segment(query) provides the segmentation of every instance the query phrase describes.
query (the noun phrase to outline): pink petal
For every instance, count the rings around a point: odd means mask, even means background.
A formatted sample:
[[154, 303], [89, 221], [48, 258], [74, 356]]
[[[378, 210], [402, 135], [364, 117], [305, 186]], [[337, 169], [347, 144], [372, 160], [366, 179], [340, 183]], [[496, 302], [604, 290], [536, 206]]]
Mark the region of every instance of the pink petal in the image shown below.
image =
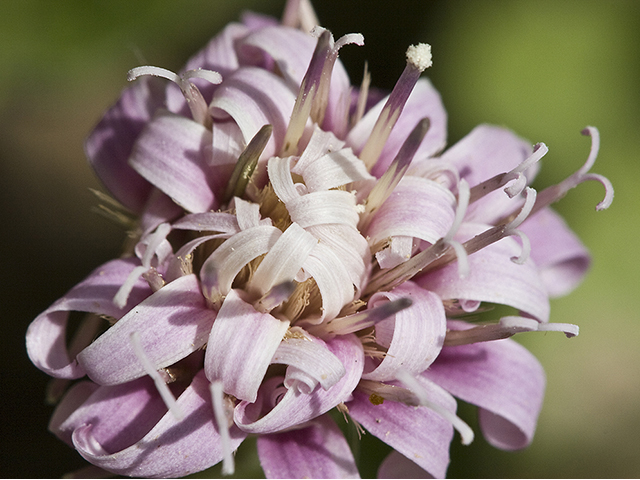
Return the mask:
[[[487, 441], [497, 448], [508, 450], [522, 449], [531, 443], [535, 430], [537, 419], [542, 406], [545, 384], [544, 370], [534, 356], [518, 343], [510, 339], [459, 346], [445, 347], [438, 358], [423, 375], [463, 400], [479, 406], [480, 425]], [[469, 328], [460, 322], [449, 322], [449, 328]]]
[[121, 385], [111, 386], [94, 387], [91, 394], [62, 421], [57, 421], [70, 406], [76, 402], [75, 398], [79, 392], [77, 386], [70, 390], [54, 412], [50, 428], [59, 438], [72, 445], [72, 435], [76, 429], [88, 424], [92, 425], [92, 436], [108, 451], [117, 451], [127, 447], [141, 439], [162, 417], [168, 411], [151, 378], [144, 377]]
[[450, 191], [435, 182], [419, 177], [406, 176], [400, 182], [391, 195], [380, 207], [375, 213], [366, 233], [371, 238], [370, 243], [375, 244], [389, 237], [398, 236], [407, 236], [421, 239], [431, 243], [446, 235], [453, 223], [455, 212], [455, 198]]
[[[373, 295], [369, 301], [368, 308], [374, 308], [387, 301], [393, 301], [408, 297], [413, 303], [410, 307], [397, 313], [392, 317], [384, 320], [376, 325], [376, 335], [379, 343], [388, 348], [387, 355], [373, 370], [369, 369], [363, 376], [363, 379], [381, 381], [393, 380], [398, 369], [405, 369], [414, 374], [422, 373], [436, 358], [441, 350], [446, 330], [446, 320], [442, 300], [435, 294], [419, 287], [412, 282], [406, 282], [390, 292], [380, 292]], [[382, 329], [391, 331], [391, 337], [387, 343], [378, 332]]]
[[[234, 419], [239, 428], [248, 433], [274, 433], [301, 424], [319, 416], [341, 403], [347, 401], [361, 377], [364, 363], [364, 357], [361, 343], [353, 334], [334, 338], [326, 343], [331, 352], [339, 358], [347, 372], [330, 390], [317, 389], [311, 394], [304, 394], [293, 388], [285, 390], [277, 405], [273, 406], [272, 401], [278, 401], [273, 396], [283, 379], [276, 377], [264, 382], [255, 405], [245, 401], [238, 403], [234, 412]], [[271, 408], [267, 413], [262, 411]]]
[[214, 119], [222, 119], [232, 117], [240, 128], [244, 137], [245, 143], [249, 142], [262, 126], [270, 123], [273, 127], [273, 134], [263, 153], [262, 158], [268, 158], [281, 150], [284, 137], [295, 101], [295, 96], [293, 92], [281, 78], [267, 71], [252, 67], [244, 67], [237, 70], [223, 81], [217, 88], [210, 106]]
[[531, 243], [531, 256], [537, 265], [543, 282], [551, 298], [562, 296], [571, 292], [583, 279], [591, 263], [589, 253], [578, 237], [574, 234], [561, 217], [550, 208], [545, 208], [529, 218], [519, 227], [528, 237]]
[[192, 274], [177, 279], [163, 287], [138, 305], [78, 355], [78, 361], [92, 380], [102, 385], [109, 385], [127, 382], [146, 374], [142, 364], [136, 355], [130, 341], [130, 337], [133, 332], [138, 332], [143, 349], [145, 353], [157, 369], [169, 366], [202, 347], [207, 340], [216, 312], [207, 308], [196, 276]]
[[318, 382], [326, 390], [335, 385], [346, 372], [340, 360], [327, 349], [325, 342], [320, 339], [304, 333], [303, 338], [297, 337], [287, 337], [281, 342], [270, 363], [282, 364], [294, 368], [287, 368], [287, 374], [285, 378], [285, 386], [290, 387], [290, 371], [294, 370], [302, 372], [312, 380], [312, 385], [306, 393], [310, 393]]
[[100, 179], [115, 198], [122, 204], [136, 213], [140, 213], [151, 191], [152, 186], [128, 165], [128, 160], [135, 141], [157, 108], [161, 106], [164, 100], [164, 93], [156, 79], [149, 78], [140, 80], [130, 87], [124, 90], [118, 102], [107, 112], [86, 141], [85, 150], [91, 164]]
[[134, 146], [129, 163], [137, 172], [187, 210], [193, 212], [204, 212], [214, 207], [216, 201], [214, 193], [211, 188], [209, 178], [212, 174], [208, 165], [211, 152], [211, 132], [198, 123], [187, 118], [171, 114], [164, 114], [156, 117], [147, 125]]
[[[427, 407], [415, 407], [388, 400], [379, 405], [374, 405], [366, 394], [356, 391], [353, 400], [347, 404], [350, 415], [368, 431], [420, 466], [436, 478], [444, 478], [449, 461], [449, 445], [453, 437], [453, 428], [451, 423]], [[456, 409], [456, 402], [446, 391], [431, 382], [421, 378], [420, 383], [430, 393], [430, 399], [453, 413]]]
[[[219, 431], [214, 420], [207, 380], [202, 370], [176, 401], [182, 411], [187, 413], [185, 420], [179, 421], [170, 413], [165, 414], [155, 426], [138, 442], [120, 451], [107, 452], [94, 437], [91, 425], [80, 426], [73, 433], [73, 443], [81, 455], [91, 463], [119, 475], [157, 478], [162, 477], [181, 477], [203, 470], [220, 462], [223, 457]], [[247, 435], [232, 426], [230, 430], [232, 449], [236, 449]]]
[[[510, 306], [527, 313], [542, 322], [548, 322], [550, 307], [546, 289], [539, 276], [535, 265], [531, 259], [522, 264], [515, 264], [510, 258], [520, 254], [521, 248], [513, 238], [505, 238], [468, 256], [469, 272], [464, 278], [460, 278], [457, 261], [422, 276], [415, 281], [422, 287], [436, 293], [444, 300], [456, 299], [475, 302], [491, 302]], [[463, 223], [458, 233], [459, 240], [466, 240], [490, 227], [476, 224]]]
[[[397, 154], [408, 135], [419, 121], [425, 117], [430, 118], [430, 128], [415, 155], [416, 159], [432, 156], [444, 148], [446, 141], [446, 133], [447, 116], [439, 94], [427, 79], [423, 78], [418, 81], [386, 143], [378, 162], [373, 168], [372, 173], [379, 178], [387, 169]], [[377, 105], [370, 109], [349, 133], [347, 137], [347, 145], [352, 146], [355, 152], [359, 152], [367, 140], [379, 115], [388, 99], [384, 97]]]
[[306, 428], [279, 433], [259, 436], [257, 442], [258, 453], [261, 465], [267, 478], [360, 478], [354, 459], [348, 444], [334, 421], [327, 414], [317, 418]]
[[79, 378], [85, 374], [85, 369], [72, 358], [67, 350], [66, 339], [67, 322], [70, 311], [90, 312], [119, 319], [134, 306], [152, 293], [146, 282], [140, 278], [135, 283], [124, 308], [118, 308], [112, 300], [133, 269], [140, 265], [138, 259], [119, 259], [108, 262], [94, 270], [89, 276], [37, 317], [28, 328], [26, 337], [27, 351], [32, 362], [39, 368], [49, 375], [58, 378]]
[[280, 320], [267, 313], [261, 313], [255, 310], [254, 306], [242, 300], [236, 290], [231, 290], [226, 297], [210, 332], [205, 359], [205, 369], [207, 378], [212, 381], [221, 379], [225, 392], [239, 399], [253, 402], [257, 399], [258, 390], [273, 356], [289, 326], [289, 322]]
[[403, 455], [394, 450], [385, 458], [378, 469], [377, 478], [385, 479], [422, 478], [434, 478], [433, 476]]

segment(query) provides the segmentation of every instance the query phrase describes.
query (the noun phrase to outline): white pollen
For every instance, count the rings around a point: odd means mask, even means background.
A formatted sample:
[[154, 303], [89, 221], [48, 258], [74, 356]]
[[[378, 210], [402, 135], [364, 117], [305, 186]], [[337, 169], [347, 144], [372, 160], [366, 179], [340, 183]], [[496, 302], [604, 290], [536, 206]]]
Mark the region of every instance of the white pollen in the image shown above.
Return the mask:
[[416, 45], [412, 45], [407, 49], [406, 54], [407, 62], [422, 71], [431, 66], [432, 66], [432, 62], [431, 45], [424, 43], [420, 43]]

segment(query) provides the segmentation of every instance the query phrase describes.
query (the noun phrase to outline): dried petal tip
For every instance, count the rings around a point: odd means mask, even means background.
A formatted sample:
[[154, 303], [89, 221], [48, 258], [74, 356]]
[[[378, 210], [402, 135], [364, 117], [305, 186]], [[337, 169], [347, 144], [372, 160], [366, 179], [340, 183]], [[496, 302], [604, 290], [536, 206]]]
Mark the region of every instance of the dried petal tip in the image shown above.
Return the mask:
[[418, 44], [409, 46], [406, 52], [407, 63], [413, 65], [422, 72], [427, 68], [432, 67], [432, 60], [431, 45], [424, 43], [420, 43]]

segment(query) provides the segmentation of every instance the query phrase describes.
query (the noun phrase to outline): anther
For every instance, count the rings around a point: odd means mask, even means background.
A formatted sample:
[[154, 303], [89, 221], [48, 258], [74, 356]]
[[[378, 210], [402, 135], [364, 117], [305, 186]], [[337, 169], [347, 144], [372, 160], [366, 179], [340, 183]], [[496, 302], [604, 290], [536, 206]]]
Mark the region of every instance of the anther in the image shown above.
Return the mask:
[[367, 168], [371, 170], [376, 163], [385, 144], [422, 72], [431, 65], [431, 47], [427, 43], [409, 47], [407, 51], [407, 64], [381, 112], [374, 126], [370, 136], [359, 155]]
[[288, 156], [296, 153], [298, 144], [303, 134], [306, 123], [309, 117], [321, 127], [328, 102], [328, 97], [332, 71], [340, 48], [348, 43], [363, 44], [363, 37], [359, 34], [350, 34], [342, 37], [335, 43], [331, 34], [328, 30], [317, 27], [311, 32], [318, 36], [318, 41], [308, 68], [302, 81], [284, 140], [282, 156]]
[[315, 335], [344, 335], [362, 330], [372, 326], [381, 321], [392, 316], [401, 311], [411, 306], [412, 302], [410, 298], [401, 298], [397, 300], [386, 302], [377, 307], [359, 312], [345, 317], [336, 318], [324, 324], [314, 327], [309, 327], [309, 332]]
[[499, 174], [481, 183], [474, 186], [471, 190], [470, 203], [473, 203], [491, 192], [506, 185], [513, 180], [513, 184], [506, 187], [505, 191], [511, 199], [522, 192], [526, 185], [526, 178], [524, 174], [525, 171], [540, 160], [548, 151], [548, 147], [543, 143], [539, 143], [534, 146], [533, 153], [516, 167], [510, 171]]

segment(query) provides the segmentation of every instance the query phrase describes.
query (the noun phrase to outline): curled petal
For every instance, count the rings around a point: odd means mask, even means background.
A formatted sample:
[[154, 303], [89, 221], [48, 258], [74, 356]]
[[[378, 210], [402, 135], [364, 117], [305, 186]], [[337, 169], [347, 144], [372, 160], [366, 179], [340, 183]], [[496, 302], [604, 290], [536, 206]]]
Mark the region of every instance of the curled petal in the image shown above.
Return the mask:
[[[545, 384], [545, 377], [543, 369], [535, 357], [523, 347], [511, 339], [503, 339], [490, 342], [448, 347], [444, 347], [438, 358], [423, 375], [437, 383], [457, 397], [465, 401], [479, 406], [480, 425], [486, 439], [496, 447], [507, 450], [521, 449], [527, 446], [532, 440], [543, 399]], [[469, 328], [458, 322], [449, 322], [449, 327], [453, 329]]]
[[[453, 437], [453, 428], [451, 423], [427, 407], [416, 407], [397, 402], [386, 400], [382, 403], [371, 403], [369, 395], [355, 391], [353, 401], [347, 403], [350, 415], [368, 431], [392, 447], [401, 454], [411, 459], [435, 478], [444, 478], [449, 462], [449, 445]], [[456, 410], [456, 403], [454, 398], [444, 390], [432, 382], [419, 379], [420, 383], [429, 393], [432, 401], [453, 414]]]
[[211, 132], [202, 125], [187, 118], [171, 114], [158, 115], [148, 124], [133, 148], [129, 163], [137, 172], [187, 210], [193, 212], [203, 212], [215, 207], [216, 199], [211, 187], [211, 171], [208, 167], [211, 150]]
[[[327, 390], [338, 382], [345, 373], [344, 367], [338, 358], [328, 350], [324, 342], [318, 338], [302, 334], [301, 338], [295, 336], [283, 339], [271, 361], [273, 363], [278, 363], [292, 366], [299, 370], [303, 371], [321, 385], [323, 389]], [[285, 379], [285, 386], [290, 387], [287, 383], [287, 379]]]
[[327, 414], [317, 418], [309, 425], [304, 428], [285, 432], [259, 436], [257, 442], [258, 453], [261, 465], [267, 478], [360, 478], [351, 450], [340, 430], [335, 423]]
[[399, 479], [418, 478], [434, 478], [428, 472], [406, 457], [394, 450], [385, 458], [378, 469], [377, 478], [391, 479], [395, 478]]
[[274, 286], [294, 279], [302, 266], [318, 242], [313, 236], [296, 223], [292, 223], [276, 241], [255, 271], [245, 290], [262, 296]]
[[289, 322], [279, 320], [267, 313], [258, 312], [252, 305], [243, 301], [235, 290], [231, 290], [224, 301], [209, 335], [205, 360], [205, 373], [211, 381], [222, 380], [225, 392], [239, 399], [255, 402], [259, 387], [273, 356], [289, 326]]
[[435, 182], [418, 177], [405, 177], [400, 182], [392, 194], [375, 213], [366, 232], [371, 239], [369, 243], [374, 244], [382, 241], [389, 237], [402, 236], [414, 237], [432, 243], [445, 236], [451, 227], [455, 216], [455, 198], [450, 191]]
[[119, 319], [134, 306], [151, 294], [151, 290], [146, 282], [140, 278], [135, 281], [128, 298], [126, 305], [120, 308], [114, 304], [113, 299], [122, 284], [139, 264], [135, 259], [118, 259], [102, 265], [36, 318], [28, 328], [26, 337], [27, 351], [32, 362], [39, 368], [51, 376], [59, 378], [80, 378], [86, 373], [83, 367], [73, 360], [67, 350], [66, 339], [67, 322], [70, 311], [90, 312]]
[[393, 316], [375, 325], [377, 342], [387, 348], [387, 354], [377, 366], [363, 375], [363, 379], [382, 381], [395, 379], [398, 368], [405, 369], [414, 374], [420, 373], [428, 368], [438, 355], [442, 347], [446, 331], [446, 322], [444, 309], [441, 299], [435, 294], [419, 287], [412, 282], [406, 282], [390, 292], [378, 293], [374, 294], [368, 304], [369, 308], [375, 308], [385, 302], [408, 298], [413, 302], [410, 307], [400, 311]]
[[[73, 432], [84, 425], [91, 424], [93, 437], [106, 451], [117, 451], [130, 446], [142, 438], [168, 411], [165, 405], [149, 377], [143, 377], [124, 384], [111, 386], [99, 386], [90, 382], [81, 382], [70, 390], [56, 409], [49, 426], [50, 430], [64, 441], [71, 445]], [[74, 406], [87, 388], [92, 393], [80, 403]]]
[[281, 78], [265, 70], [252, 67], [242, 67], [226, 78], [221, 85], [217, 88], [210, 106], [213, 117], [222, 119], [226, 116], [232, 117], [240, 128], [244, 137], [247, 144], [264, 125], [269, 124], [273, 126], [273, 134], [264, 151], [262, 158], [268, 158], [280, 149], [295, 100], [295, 96]]
[[206, 341], [216, 313], [206, 307], [205, 300], [201, 293], [199, 283], [195, 275], [191, 274], [179, 278], [163, 287], [137, 306], [78, 355], [78, 361], [92, 380], [103, 385], [109, 385], [126, 382], [145, 375], [145, 371], [129, 341], [130, 335], [134, 332], [140, 332], [140, 340], [142, 347], [154, 366], [158, 369], [169, 366], [202, 347]]
[[541, 278], [549, 294], [552, 298], [565, 295], [577, 287], [584, 277], [590, 265], [590, 256], [586, 248], [578, 238], [570, 229], [561, 217], [550, 208], [545, 208], [530, 217], [519, 227], [528, 237], [531, 243], [531, 257], [535, 262], [539, 270]]
[[200, 276], [205, 296], [214, 303], [219, 303], [222, 297], [230, 291], [232, 283], [236, 276], [245, 265], [261, 255], [267, 253], [281, 235], [281, 231], [275, 227], [267, 225], [263, 225], [242, 231], [227, 240], [208, 257], [201, 269]]
[[[222, 460], [223, 454], [219, 431], [214, 421], [208, 384], [202, 370], [193, 380], [191, 384], [177, 399], [178, 405], [187, 414], [184, 420], [178, 421], [168, 412], [158, 422], [142, 439], [122, 450], [110, 452], [101, 445], [93, 434], [93, 428], [91, 424], [81, 426], [74, 430], [72, 437], [74, 445], [81, 455], [91, 463], [113, 473], [121, 475], [156, 478], [169, 477], [180, 477], [197, 472], [214, 465]], [[231, 449], [236, 449], [247, 436], [233, 425], [230, 430]]]
[[322, 243], [318, 243], [303, 265], [304, 271], [310, 275], [315, 281], [322, 297], [322, 312], [319, 318], [304, 318], [311, 323], [319, 323], [326, 319], [334, 318], [346, 304], [354, 299], [354, 288], [350, 274], [333, 249]]
[[260, 391], [255, 405], [245, 401], [239, 403], [234, 412], [234, 419], [239, 428], [248, 433], [256, 433], [263, 434], [277, 432], [301, 424], [321, 415], [337, 405], [348, 400], [361, 377], [364, 364], [364, 356], [361, 342], [353, 335], [346, 335], [327, 341], [327, 347], [342, 363], [346, 371], [345, 375], [329, 390], [317, 389], [310, 394], [304, 394], [293, 388], [284, 390], [284, 395], [274, 399], [277, 404], [267, 405], [271, 395], [278, 392], [278, 384], [282, 382], [281, 378], [276, 377], [264, 383]]
[[164, 92], [153, 79], [145, 79], [123, 91], [119, 101], [107, 112], [86, 141], [85, 150], [90, 163], [103, 183], [116, 199], [123, 205], [137, 213], [141, 212], [152, 189], [152, 185], [129, 166], [128, 159], [134, 144], [144, 127], [153, 115], [154, 111], [162, 105], [164, 98]]

